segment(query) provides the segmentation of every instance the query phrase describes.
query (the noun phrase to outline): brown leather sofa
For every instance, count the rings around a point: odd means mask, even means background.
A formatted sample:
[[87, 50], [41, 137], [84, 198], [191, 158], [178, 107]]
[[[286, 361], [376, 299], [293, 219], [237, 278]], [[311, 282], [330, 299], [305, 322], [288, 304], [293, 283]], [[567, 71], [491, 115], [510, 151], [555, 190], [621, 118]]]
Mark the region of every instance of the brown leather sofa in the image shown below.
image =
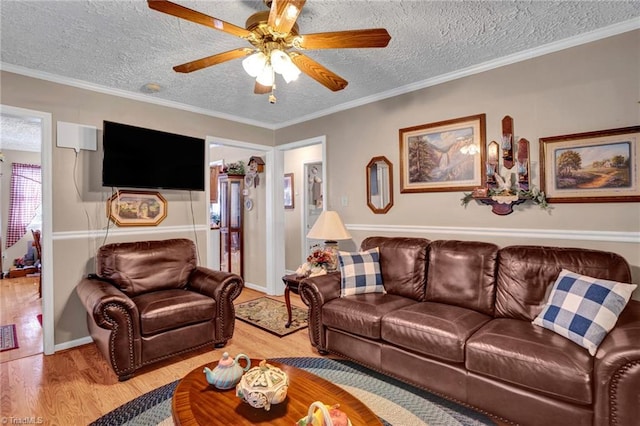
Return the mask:
[[86, 309], [88, 326], [92, 338], [121, 381], [129, 379], [137, 369], [155, 362], [196, 349], [208, 346], [223, 347], [234, 333], [235, 312], [233, 302], [240, 294], [244, 284], [241, 276], [197, 266], [196, 245], [189, 239], [172, 239], [167, 240], [109, 244], [100, 248], [96, 256], [96, 274], [81, 280], [76, 289], [78, 295]]
[[374, 293], [340, 297], [340, 272], [302, 280], [299, 289], [301, 298], [309, 308], [309, 334], [312, 345], [322, 354], [333, 353], [349, 358], [374, 369], [489, 413], [503, 420], [524, 425], [639, 425], [640, 419], [640, 302], [631, 300], [593, 357], [587, 350], [554, 332], [530, 323], [544, 307], [548, 292], [562, 268], [598, 278], [631, 283], [629, 264], [620, 256], [612, 253], [582, 249], [533, 246], [512, 246], [501, 248], [485, 242], [437, 241], [415, 238], [369, 237], [361, 243], [361, 250], [380, 247], [380, 263], [386, 294]]

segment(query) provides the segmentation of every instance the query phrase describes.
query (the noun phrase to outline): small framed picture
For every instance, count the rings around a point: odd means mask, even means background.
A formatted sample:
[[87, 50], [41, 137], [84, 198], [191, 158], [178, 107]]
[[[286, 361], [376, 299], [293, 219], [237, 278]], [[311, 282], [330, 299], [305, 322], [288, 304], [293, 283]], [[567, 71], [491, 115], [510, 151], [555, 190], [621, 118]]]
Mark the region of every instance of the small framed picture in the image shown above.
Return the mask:
[[288, 173], [284, 175], [284, 209], [294, 209], [294, 173]]
[[540, 138], [541, 188], [549, 202], [563, 203], [636, 202], [640, 201], [640, 165], [638, 154], [640, 147], [640, 126], [629, 127], [575, 134]]
[[167, 202], [163, 196], [158, 192], [121, 190], [113, 194], [107, 202], [107, 216], [111, 220], [118, 226], [157, 226], [167, 215]]

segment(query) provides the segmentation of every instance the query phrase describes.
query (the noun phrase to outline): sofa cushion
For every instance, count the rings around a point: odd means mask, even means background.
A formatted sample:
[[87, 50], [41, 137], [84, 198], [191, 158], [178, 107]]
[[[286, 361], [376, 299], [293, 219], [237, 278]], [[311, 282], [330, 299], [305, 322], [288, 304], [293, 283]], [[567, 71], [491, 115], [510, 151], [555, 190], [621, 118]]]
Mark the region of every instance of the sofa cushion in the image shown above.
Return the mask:
[[378, 246], [380, 253], [380, 263], [383, 282], [387, 293], [410, 298], [419, 301], [424, 300], [427, 265], [427, 252], [429, 244], [429, 240], [421, 238], [391, 237], [368, 237], [361, 243], [361, 250], [367, 250]]
[[531, 321], [538, 315], [546, 303], [548, 291], [555, 281], [562, 269], [567, 269], [580, 274], [597, 278], [621, 282], [631, 282], [631, 274], [628, 263], [621, 256], [609, 252], [576, 248], [566, 248], [535, 246], [508, 246], [499, 250], [498, 265], [495, 316], [500, 317], [513, 318]]
[[495, 244], [471, 241], [440, 240], [431, 242], [429, 250], [429, 260], [425, 301], [439, 302], [475, 310], [488, 315], [493, 315], [494, 311], [496, 265], [498, 248]]
[[338, 254], [338, 258], [341, 276], [341, 297], [357, 294], [370, 293], [384, 293], [385, 291], [383, 284], [379, 261], [379, 252], [377, 247], [372, 249], [355, 253], [344, 252], [340, 251]]
[[324, 326], [344, 331], [361, 336], [374, 339], [380, 339], [381, 335], [381, 320], [384, 315], [394, 310], [416, 303], [414, 300], [395, 295], [376, 293], [367, 293], [334, 299], [324, 304], [322, 308], [322, 322]]
[[588, 349], [591, 355], [595, 355], [597, 348], [610, 330], [614, 327], [620, 314], [626, 305], [637, 286], [606, 280], [602, 280], [582, 275], [563, 269], [555, 282], [547, 303], [541, 313], [533, 320], [533, 324], [549, 329]]
[[204, 321], [212, 321], [216, 315], [216, 304], [214, 299], [192, 291], [173, 289], [146, 293], [132, 298], [140, 313], [141, 331], [143, 336], [153, 335], [165, 331]]
[[491, 319], [489, 316], [472, 310], [456, 306], [429, 302], [421, 302], [389, 313], [382, 318], [381, 336], [383, 340], [406, 349], [450, 362], [463, 363], [465, 354], [465, 343], [470, 336]]
[[109, 244], [101, 247], [96, 257], [96, 271], [97, 275], [115, 284], [119, 289], [130, 297], [150, 291], [169, 289], [182, 288], [186, 285], [190, 275], [196, 267], [197, 263], [195, 244], [190, 239], [168, 239], [170, 240], [148, 241]]
[[593, 403], [592, 388], [593, 359], [584, 349], [551, 331], [534, 325], [527, 321], [500, 318], [490, 321], [467, 340], [465, 365], [469, 371], [483, 375], [528, 389], [548, 394], [553, 397], [580, 404], [589, 404]]

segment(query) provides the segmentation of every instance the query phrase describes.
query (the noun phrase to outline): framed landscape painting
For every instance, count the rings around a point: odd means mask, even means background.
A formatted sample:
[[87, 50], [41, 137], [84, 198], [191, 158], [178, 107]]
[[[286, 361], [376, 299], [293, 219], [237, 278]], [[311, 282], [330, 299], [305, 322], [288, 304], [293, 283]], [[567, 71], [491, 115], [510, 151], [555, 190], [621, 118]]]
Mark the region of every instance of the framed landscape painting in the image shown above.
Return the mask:
[[113, 194], [107, 202], [107, 215], [117, 226], [157, 226], [167, 215], [167, 203], [164, 197], [158, 192], [144, 191], [135, 191], [121, 190]]
[[485, 138], [485, 114], [470, 116], [407, 128], [399, 130], [400, 154], [400, 167], [401, 193], [460, 191], [471, 190], [484, 184], [486, 147]]
[[545, 192], [548, 201], [557, 203], [634, 202], [640, 201], [640, 186], [638, 153], [640, 146], [640, 126], [629, 127], [568, 135], [540, 138], [541, 182], [541, 190]]

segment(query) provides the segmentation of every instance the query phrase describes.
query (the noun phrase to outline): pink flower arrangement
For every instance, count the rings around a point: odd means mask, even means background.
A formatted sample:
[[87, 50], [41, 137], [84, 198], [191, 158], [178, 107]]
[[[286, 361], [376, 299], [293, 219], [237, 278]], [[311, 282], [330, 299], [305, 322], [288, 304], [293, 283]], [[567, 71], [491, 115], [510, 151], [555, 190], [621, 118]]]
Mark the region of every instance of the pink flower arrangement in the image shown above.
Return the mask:
[[317, 249], [308, 256], [306, 260], [313, 266], [318, 266], [325, 267], [333, 262], [334, 260], [332, 251], [324, 249]]

